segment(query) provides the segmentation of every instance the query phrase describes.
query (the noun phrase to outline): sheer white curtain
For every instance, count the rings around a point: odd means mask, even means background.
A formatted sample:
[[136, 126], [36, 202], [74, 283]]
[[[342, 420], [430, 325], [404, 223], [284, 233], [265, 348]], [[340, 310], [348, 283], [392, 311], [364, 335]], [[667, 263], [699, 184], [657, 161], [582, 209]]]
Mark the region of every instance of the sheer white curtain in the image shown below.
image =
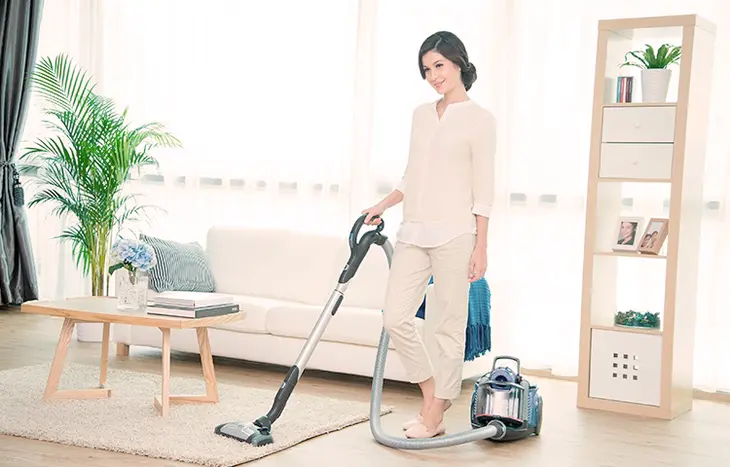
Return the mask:
[[[455, 0], [448, 5], [434, 0], [367, 1], [345, 0], [240, 2], [208, 1], [202, 9], [197, 2], [123, 0], [65, 0], [47, 2], [40, 55], [68, 51], [97, 74], [103, 92], [129, 108], [134, 122], [159, 121], [167, 125], [185, 144], [181, 150], [159, 152], [160, 170], [130, 183], [129, 190], [145, 192], [147, 201], [167, 209], [146, 231], [166, 238], [204, 242], [208, 226], [220, 223], [286, 227], [327, 232], [345, 232], [361, 209], [388, 193], [399, 179], [406, 162], [411, 111], [416, 104], [438, 98], [417, 73], [417, 51], [423, 39], [436, 30], [451, 30], [463, 39], [479, 74], [470, 96], [495, 113], [499, 122], [497, 202], [490, 226], [488, 279], [493, 290], [493, 351], [519, 355], [526, 366], [574, 376], [577, 371], [585, 197], [597, 21], [604, 18], [698, 13], [716, 22], [718, 29], [705, 185], [708, 208], [704, 210], [694, 385], [707, 390], [730, 389], [730, 350], [724, 337], [730, 330], [729, 300], [723, 292], [730, 275], [728, 196], [728, 145], [722, 133], [728, 124], [722, 110], [730, 104], [728, 66], [722, 58], [729, 50], [730, 6], [721, 0], [542, 2], [527, 0]], [[62, 224], [36, 208], [30, 211], [44, 297], [73, 295], [84, 291], [80, 277], [68, 265], [71, 256], [53, 239]], [[629, 306], [642, 298], [633, 282], [625, 282], [622, 297]], [[663, 196], [642, 186], [632, 195], [663, 203]], [[387, 214], [388, 232], [394, 234], [401, 216], [398, 208]], [[26, 133], [30, 137], [41, 129], [31, 116]]]
[[[91, 294], [90, 282], [84, 278], [74, 265], [74, 259], [69, 245], [60, 243], [55, 237], [74, 221], [65, 217], [61, 218], [51, 214], [50, 206], [36, 206], [28, 211], [28, 220], [38, 277], [40, 299]], [[39, 40], [38, 58], [60, 54], [66, 54], [75, 58], [78, 63], [90, 69], [93, 65], [93, 46], [91, 21], [93, 12], [91, 3], [87, 0], [56, 0], [45, 2]], [[44, 116], [41, 110], [45, 103], [33, 92], [24, 131], [23, 141], [27, 142], [48, 134], [47, 129], [43, 122]], [[23, 179], [26, 203], [32, 198], [35, 187]], [[23, 142], [18, 152], [23, 152]]]
[[138, 122], [160, 121], [182, 140], [184, 149], [159, 151], [160, 178], [148, 177], [133, 188], [146, 192], [148, 201], [165, 208], [169, 213], [152, 226], [151, 233], [181, 240], [204, 240], [205, 231], [212, 223], [272, 225], [309, 229], [326, 229], [347, 224], [347, 197], [354, 112], [354, 87], [357, 39], [358, 3], [352, 0], [237, 2], [215, 0], [204, 3], [175, 1], [107, 0], [102, 3], [103, 79], [104, 92], [130, 108], [130, 118]]

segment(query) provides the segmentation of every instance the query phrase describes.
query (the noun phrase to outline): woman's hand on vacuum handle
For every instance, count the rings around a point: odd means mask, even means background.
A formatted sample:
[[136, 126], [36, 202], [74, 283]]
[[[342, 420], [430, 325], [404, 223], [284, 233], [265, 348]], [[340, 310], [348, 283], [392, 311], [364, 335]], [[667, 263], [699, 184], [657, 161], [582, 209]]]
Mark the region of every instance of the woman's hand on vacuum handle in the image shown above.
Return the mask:
[[381, 218], [373, 219], [374, 216], [382, 216], [382, 215], [386, 208], [380, 203], [375, 205], [362, 211], [361, 214], [367, 214], [366, 218], [364, 222], [365, 225], [376, 225], [382, 222]]
[[372, 217], [376, 216], [380, 216], [389, 208], [401, 202], [404, 195], [398, 190], [393, 190], [391, 193], [375, 205], [362, 211], [361, 214], [368, 214], [363, 224], [370, 225], [376, 225], [382, 222], [380, 218], [372, 220]]

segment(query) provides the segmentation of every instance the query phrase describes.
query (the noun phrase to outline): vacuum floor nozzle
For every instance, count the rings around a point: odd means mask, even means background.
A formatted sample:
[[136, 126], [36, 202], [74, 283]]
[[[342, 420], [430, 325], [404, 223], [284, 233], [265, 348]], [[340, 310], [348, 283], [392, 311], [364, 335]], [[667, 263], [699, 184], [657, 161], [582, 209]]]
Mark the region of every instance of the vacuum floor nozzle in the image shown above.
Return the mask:
[[259, 426], [252, 422], [247, 423], [232, 422], [219, 425], [214, 429], [216, 434], [235, 439], [242, 442], [245, 442], [254, 446], [262, 446], [273, 443], [273, 437], [269, 428]]

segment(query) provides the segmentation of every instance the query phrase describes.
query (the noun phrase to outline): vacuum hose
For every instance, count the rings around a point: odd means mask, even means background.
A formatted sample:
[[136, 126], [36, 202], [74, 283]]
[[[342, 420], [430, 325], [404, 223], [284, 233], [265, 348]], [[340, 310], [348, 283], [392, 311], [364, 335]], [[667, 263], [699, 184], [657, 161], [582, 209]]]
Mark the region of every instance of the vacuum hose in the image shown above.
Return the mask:
[[[371, 431], [376, 441], [386, 446], [397, 449], [414, 450], [452, 446], [490, 438], [499, 439], [505, 435], [506, 429], [505, 424], [498, 420], [491, 421], [487, 426], [458, 433], [426, 439], [413, 439], [391, 436], [384, 432], [381, 425], [381, 407], [385, 365], [389, 341], [389, 335], [383, 327], [381, 334], [374, 369], [371, 394], [370, 416], [369, 418]], [[366, 233], [360, 242], [356, 241], [358, 231], [363, 224], [365, 216], [361, 216], [355, 224], [350, 234], [351, 259], [358, 267], [372, 242], [383, 248], [390, 268], [392, 262], [393, 248], [386, 236], [380, 233], [384, 227], [384, 222], [381, 218], [377, 230]], [[354, 270], [349, 272], [354, 275]]]

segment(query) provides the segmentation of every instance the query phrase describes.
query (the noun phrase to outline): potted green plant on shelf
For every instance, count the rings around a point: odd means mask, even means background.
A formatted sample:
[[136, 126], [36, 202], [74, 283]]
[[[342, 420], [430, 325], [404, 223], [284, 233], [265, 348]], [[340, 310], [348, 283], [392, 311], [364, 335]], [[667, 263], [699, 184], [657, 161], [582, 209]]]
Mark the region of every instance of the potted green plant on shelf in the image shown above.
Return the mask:
[[682, 51], [681, 46], [675, 46], [668, 44], [661, 45], [656, 51], [652, 45], [646, 44], [644, 50], [638, 50], [630, 51], [625, 54], [624, 61], [619, 67], [632, 66], [636, 67], [641, 70], [642, 102], [665, 102], [667, 97], [672, 71], [668, 66], [679, 63]]
[[45, 122], [52, 132], [49, 136], [37, 138], [20, 157], [20, 173], [35, 174], [29, 179], [39, 186], [27, 207], [49, 203], [53, 206], [52, 213], [58, 216], [68, 216], [72, 224], [61, 232], [58, 239], [70, 242], [77, 267], [91, 279], [91, 293], [96, 296], [108, 294], [109, 277], [107, 272], [112, 237], [123, 229], [127, 222], [139, 221], [150, 206], [137, 203], [137, 194], [125, 193], [124, 188], [134, 169], [139, 173], [145, 166], [157, 166], [158, 162], [149, 152], [157, 147], [180, 147], [180, 142], [159, 123], [149, 123], [134, 127], [127, 122], [127, 110], [118, 113], [112, 100], [95, 93], [95, 85], [82, 68], [77, 66], [64, 54], [54, 58], [44, 57], [37, 64], [30, 78], [34, 89], [49, 105], [42, 110], [49, 119]]
[[661, 319], [658, 312], [652, 313], [648, 311], [644, 313], [632, 310], [620, 311], [615, 314], [614, 319], [614, 324], [621, 327], [632, 327], [654, 329], [659, 329], [661, 325]]

